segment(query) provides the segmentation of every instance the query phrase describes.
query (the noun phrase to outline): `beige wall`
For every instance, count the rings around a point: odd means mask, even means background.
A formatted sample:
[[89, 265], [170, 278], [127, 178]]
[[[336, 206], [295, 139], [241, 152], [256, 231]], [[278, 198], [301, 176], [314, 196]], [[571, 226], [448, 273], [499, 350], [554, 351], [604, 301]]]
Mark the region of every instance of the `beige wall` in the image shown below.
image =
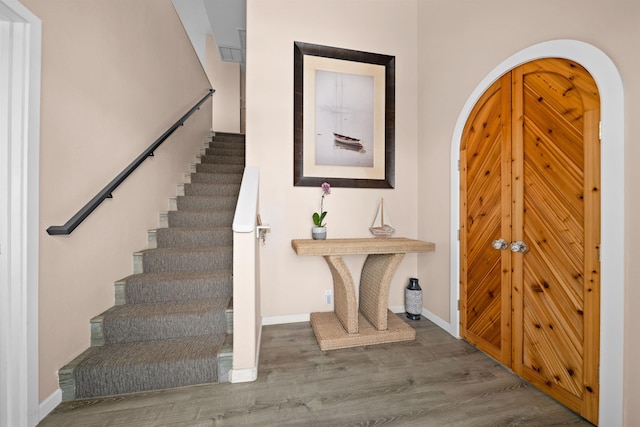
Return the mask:
[[[443, 319], [449, 320], [450, 244], [450, 156], [452, 132], [463, 105], [478, 83], [498, 64], [516, 52], [541, 41], [563, 38], [582, 40], [603, 50], [615, 63], [625, 84], [626, 147], [625, 200], [625, 325], [625, 425], [640, 425], [640, 408], [633, 404], [633, 391], [640, 386], [640, 341], [634, 335], [634, 325], [640, 324], [640, 314], [632, 308], [640, 299], [640, 291], [631, 278], [639, 276], [638, 251], [631, 240], [640, 234], [640, 226], [631, 219], [640, 202], [637, 188], [640, 172], [635, 164], [640, 158], [639, 145], [631, 143], [640, 137], [640, 86], [635, 77], [640, 75], [640, 59], [634, 47], [640, 36], [640, 4], [633, 0], [596, 1], [592, 0], [541, 0], [535, 7], [505, 0], [474, 1], [400, 0], [331, 0], [320, 3], [309, 0], [247, 1], [248, 38], [247, 79], [247, 164], [261, 168], [261, 218], [273, 228], [261, 250], [262, 314], [267, 317], [298, 315], [332, 308], [324, 304], [324, 290], [330, 288], [331, 276], [322, 258], [297, 258], [290, 247], [290, 239], [310, 237], [311, 213], [318, 209], [320, 189], [293, 186], [293, 41], [301, 41], [396, 56], [396, 190], [335, 188], [325, 202], [330, 237], [366, 237], [380, 196], [384, 196], [398, 236], [417, 237], [436, 242], [436, 254], [407, 256], [391, 285], [390, 306], [402, 306], [402, 290], [409, 276], [418, 276], [425, 291], [424, 307]], [[146, 246], [144, 230], [157, 226], [157, 212], [166, 209], [166, 197], [173, 194], [182, 173], [168, 164], [159, 152], [69, 237], [48, 237], [43, 231], [49, 225], [62, 224], [209, 87], [167, 1], [61, 0], [23, 0], [43, 21], [43, 45], [41, 213], [40, 320], [41, 399], [48, 396], [57, 388], [56, 370], [88, 345], [88, 319], [113, 304], [112, 282], [131, 273], [131, 253]], [[160, 151], [191, 161], [191, 148], [174, 154], [170, 140]], [[354, 271], [360, 268], [364, 258], [353, 256], [346, 261]], [[149, 194], [147, 182], [153, 180], [161, 195]]]
[[[417, 29], [415, 0], [385, 1], [348, 1], [336, 0], [319, 2], [307, 0], [257, 1], [250, 0], [247, 4], [247, 72], [246, 76], [247, 108], [247, 165], [260, 167], [262, 221], [272, 226], [261, 252], [262, 316], [303, 316], [315, 311], [328, 311], [333, 307], [324, 304], [324, 291], [332, 288], [331, 273], [322, 257], [297, 257], [291, 247], [291, 239], [311, 238], [312, 213], [319, 209], [321, 191], [319, 187], [293, 187], [293, 51], [294, 41], [393, 55], [396, 59], [396, 157], [395, 190], [339, 188], [335, 187], [324, 203], [329, 238], [348, 237], [371, 237], [369, 229], [374, 219], [380, 198], [384, 197], [388, 214], [397, 230], [396, 236], [417, 237], [417, 96]], [[430, 255], [409, 254], [398, 269], [390, 289], [390, 305], [403, 306], [403, 289], [409, 278], [417, 274], [417, 262], [430, 262]], [[347, 256], [345, 260], [358, 284], [364, 256]]]
[[214, 131], [239, 133], [241, 131], [240, 122], [240, 90], [241, 86], [240, 81], [240, 64], [232, 62], [222, 61], [215, 40], [212, 35], [206, 35], [206, 71], [212, 86], [216, 91], [213, 97], [213, 114], [212, 125]]
[[[624, 82], [626, 122], [625, 225], [625, 260], [634, 260], [640, 252], [632, 243], [632, 237], [640, 235], [639, 225], [630, 220], [640, 201], [637, 190], [640, 171], [634, 164], [640, 159], [639, 147], [633, 143], [640, 135], [640, 122], [632, 118], [640, 116], [640, 87], [635, 76], [640, 75], [640, 56], [636, 55], [635, 43], [640, 37], [640, 3], [632, 0], [598, 1], [594, 0], [542, 1], [532, 5], [504, 0], [410, 1], [329, 1], [325, 2], [274, 0], [268, 2], [248, 0], [247, 125], [248, 163], [260, 167], [262, 218], [273, 227], [261, 254], [262, 315], [270, 318], [331, 309], [323, 304], [323, 290], [330, 287], [331, 275], [321, 259], [295, 257], [290, 247], [291, 238], [309, 238], [310, 214], [318, 208], [320, 189], [292, 186], [293, 153], [293, 40], [387, 54], [396, 55], [396, 190], [360, 190], [336, 188], [326, 200], [329, 237], [366, 237], [378, 197], [384, 196], [399, 236], [416, 237], [436, 242], [436, 253], [406, 258], [391, 287], [390, 306], [402, 305], [401, 289], [412, 274], [420, 278], [424, 293], [424, 307], [447, 323], [450, 317], [451, 219], [451, 144], [453, 131], [464, 104], [479, 83], [503, 61], [519, 51], [546, 40], [575, 39], [594, 45], [612, 59]], [[640, 385], [640, 367], [633, 362], [640, 357], [640, 342], [633, 334], [633, 325], [640, 323], [640, 314], [631, 309], [640, 299], [640, 291], [631, 278], [639, 276], [640, 265], [625, 261], [625, 319], [624, 408], [625, 425], [640, 425], [640, 408], [633, 404], [633, 390]], [[347, 260], [352, 269], [358, 269], [363, 259], [354, 256]]]
[[114, 303], [113, 282], [132, 273], [132, 252], [146, 248], [146, 230], [158, 227], [158, 212], [167, 210], [168, 197], [176, 195], [176, 184], [184, 181], [184, 174], [199, 152], [211, 122], [211, 105], [210, 101], [167, 141], [113, 193], [113, 199], [107, 200], [69, 236], [48, 236], [44, 230], [51, 225], [62, 225], [208, 91], [210, 86], [169, 0], [56, 0], [24, 0], [24, 4], [43, 21], [40, 217], [40, 302], [39, 320], [40, 400], [49, 397], [57, 388], [57, 370], [89, 346], [89, 321]]

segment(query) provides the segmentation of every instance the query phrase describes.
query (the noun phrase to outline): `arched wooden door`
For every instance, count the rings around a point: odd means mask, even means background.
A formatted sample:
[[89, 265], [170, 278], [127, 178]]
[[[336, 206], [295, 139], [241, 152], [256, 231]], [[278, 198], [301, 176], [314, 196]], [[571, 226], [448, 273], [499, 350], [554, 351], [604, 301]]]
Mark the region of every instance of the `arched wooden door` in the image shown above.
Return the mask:
[[568, 407], [594, 423], [598, 423], [599, 307], [600, 178], [599, 97], [596, 84], [585, 69], [570, 60], [550, 58], [527, 63], [500, 78], [485, 92], [471, 113], [464, 129], [461, 147], [461, 223], [460, 228], [461, 266], [461, 334], [465, 339]]

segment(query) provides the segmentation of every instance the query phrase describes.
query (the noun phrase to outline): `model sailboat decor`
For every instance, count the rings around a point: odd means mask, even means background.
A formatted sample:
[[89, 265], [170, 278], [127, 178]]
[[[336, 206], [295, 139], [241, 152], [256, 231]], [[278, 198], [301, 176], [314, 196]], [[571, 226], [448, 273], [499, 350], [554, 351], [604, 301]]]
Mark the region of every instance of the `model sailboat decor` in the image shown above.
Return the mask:
[[373, 224], [370, 228], [371, 233], [376, 237], [383, 238], [387, 238], [391, 236], [395, 231], [391, 224], [388, 214], [385, 218], [384, 205], [384, 201], [382, 198]]

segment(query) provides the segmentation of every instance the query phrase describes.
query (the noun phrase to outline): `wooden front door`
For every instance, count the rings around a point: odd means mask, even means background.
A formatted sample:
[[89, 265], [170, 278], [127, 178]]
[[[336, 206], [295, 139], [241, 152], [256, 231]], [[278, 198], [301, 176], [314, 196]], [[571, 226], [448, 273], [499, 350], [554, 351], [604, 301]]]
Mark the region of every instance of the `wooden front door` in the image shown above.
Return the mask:
[[504, 75], [485, 92], [471, 113], [464, 130], [461, 148], [461, 215], [460, 236], [461, 258], [461, 334], [465, 339], [568, 407], [595, 423], [598, 418], [599, 311], [600, 174], [599, 97], [595, 82], [584, 68], [568, 60], [550, 58], [527, 63]]

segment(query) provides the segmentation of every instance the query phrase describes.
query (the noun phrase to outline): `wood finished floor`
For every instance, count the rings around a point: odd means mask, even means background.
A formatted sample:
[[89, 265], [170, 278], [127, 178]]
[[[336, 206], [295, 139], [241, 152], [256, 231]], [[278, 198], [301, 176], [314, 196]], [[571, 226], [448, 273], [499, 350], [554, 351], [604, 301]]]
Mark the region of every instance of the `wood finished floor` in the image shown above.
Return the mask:
[[182, 426], [411, 426], [587, 426], [592, 425], [526, 383], [465, 342], [454, 338], [427, 320], [409, 322], [417, 331], [416, 341], [323, 352], [318, 347], [309, 322], [263, 327], [258, 379], [252, 383], [204, 385], [117, 397], [64, 402], [42, 421], [38, 426]]

